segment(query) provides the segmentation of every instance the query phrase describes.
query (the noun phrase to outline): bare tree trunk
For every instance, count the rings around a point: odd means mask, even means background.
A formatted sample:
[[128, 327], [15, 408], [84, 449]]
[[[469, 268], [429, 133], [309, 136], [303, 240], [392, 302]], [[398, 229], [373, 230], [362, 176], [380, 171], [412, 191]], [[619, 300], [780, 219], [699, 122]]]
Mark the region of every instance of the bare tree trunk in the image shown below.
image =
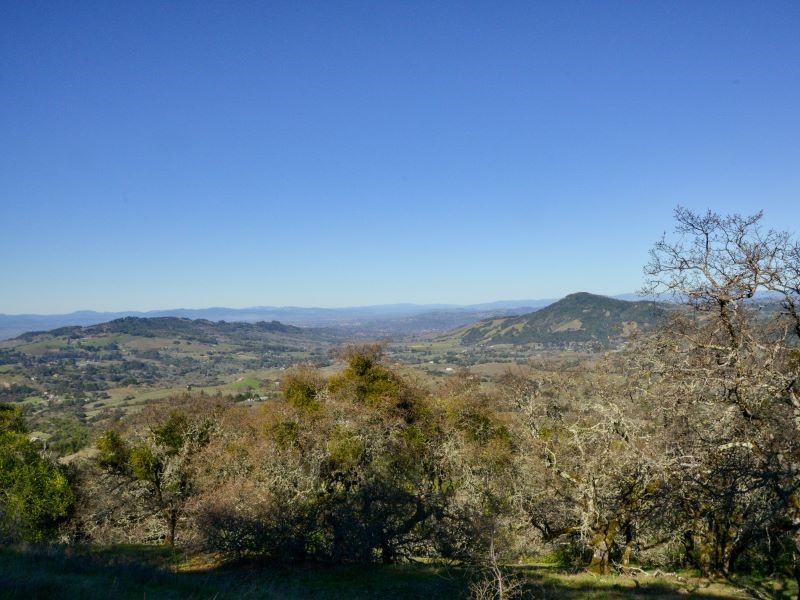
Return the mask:
[[734, 545], [731, 550], [728, 557], [728, 562], [726, 566], [728, 575], [734, 572], [736, 562], [741, 553], [745, 546], [739, 545]]
[[610, 549], [607, 543], [604, 535], [600, 534], [592, 543], [592, 558], [588, 568], [590, 572], [604, 575], [610, 573], [609, 562], [609, 557]]
[[497, 587], [497, 593], [499, 600], [506, 600], [505, 584], [503, 574], [498, 563], [494, 543], [494, 536], [493, 534], [490, 544], [490, 556], [491, 566]]
[[735, 543], [732, 539], [727, 539], [720, 544], [721, 548], [721, 560], [719, 566], [725, 576], [731, 575], [733, 571], [733, 567], [736, 559]]
[[702, 577], [709, 578], [713, 575], [713, 563], [714, 563], [712, 554], [713, 546], [708, 540], [703, 539], [698, 546], [698, 566]]
[[616, 521], [612, 521], [604, 529], [593, 536], [590, 543], [592, 548], [592, 558], [588, 570], [597, 574], [607, 574], [611, 571], [609, 567], [610, 561], [610, 554], [618, 526]]
[[630, 563], [631, 554], [632, 554], [634, 535], [633, 537], [633, 529], [629, 523], [625, 528], [625, 546], [624, 546], [621, 558], [621, 565], [624, 567], [628, 567]]
[[166, 545], [173, 546], [175, 545], [175, 540], [177, 524], [178, 512], [175, 508], [167, 509], [168, 529], [168, 533], [165, 542]]
[[712, 545], [705, 536], [692, 531], [684, 534], [684, 541], [685, 555], [700, 572], [702, 577], [710, 577], [713, 571], [712, 564], [713, 566]]

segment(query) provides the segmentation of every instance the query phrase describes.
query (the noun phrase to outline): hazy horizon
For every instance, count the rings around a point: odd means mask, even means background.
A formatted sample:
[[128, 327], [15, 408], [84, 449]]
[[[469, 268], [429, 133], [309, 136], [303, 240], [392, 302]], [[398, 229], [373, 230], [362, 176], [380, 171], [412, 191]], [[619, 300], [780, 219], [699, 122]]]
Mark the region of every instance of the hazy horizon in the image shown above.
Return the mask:
[[[558, 296], [554, 297], [525, 298], [513, 299], [498, 299], [466, 303], [452, 302], [435, 302], [427, 303], [405, 302], [392, 302], [376, 304], [328, 305], [301, 304], [293, 305], [275, 305], [265, 304], [238, 306], [209, 305], [205, 306], [178, 306], [147, 308], [139, 308], [103, 309], [87, 308], [49, 313], [0, 313], [7, 316], [15, 316], [27, 314], [38, 316], [45, 315], [69, 314], [78, 312], [105, 313], [139, 312], [144, 313], [185, 310], [194, 311], [220, 309], [242, 310], [255, 309], [282, 309], [333, 310], [400, 306], [419, 307], [449, 307], [458, 308], [485, 305], [483, 304], [538, 302], [557, 300], [565, 296]], [[632, 295], [627, 293], [608, 295], [614, 297]], [[569, 293], [576, 293], [583, 290], [577, 290]]]
[[639, 289], [649, 248], [671, 226], [674, 206], [748, 214], [764, 209], [765, 225], [789, 230], [796, 221], [800, 175], [800, 71], [789, 57], [800, 57], [800, 5], [796, 3], [576, 3], [436, 4], [424, 3], [112, 4], [7, 3], [2, 9], [0, 123], [0, 197], [3, 213], [0, 313], [51, 314], [80, 310], [121, 311], [159, 307], [366, 306], [398, 302], [440, 303], [442, 298], [473, 304], [500, 298], [557, 298], [584, 288], [607, 296]]

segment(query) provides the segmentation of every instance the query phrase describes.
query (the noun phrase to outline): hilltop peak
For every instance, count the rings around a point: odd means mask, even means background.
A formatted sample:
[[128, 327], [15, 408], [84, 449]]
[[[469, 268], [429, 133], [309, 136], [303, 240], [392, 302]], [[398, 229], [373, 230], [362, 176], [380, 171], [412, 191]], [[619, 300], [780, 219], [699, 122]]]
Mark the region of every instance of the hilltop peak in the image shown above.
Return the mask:
[[561, 300], [578, 299], [610, 299], [610, 297], [608, 296], [582, 291], [571, 293], [565, 296]]
[[639, 330], [648, 329], [663, 321], [666, 315], [666, 308], [651, 302], [622, 300], [587, 292], [575, 292], [540, 310], [519, 316], [485, 320], [455, 332], [462, 344], [530, 344], [563, 347], [580, 347], [586, 345], [608, 347]]
[[605, 295], [582, 291], [577, 292], [571, 293], [563, 297], [560, 301], [569, 300], [580, 300], [603, 301], [609, 301], [626, 302], [628, 301]]

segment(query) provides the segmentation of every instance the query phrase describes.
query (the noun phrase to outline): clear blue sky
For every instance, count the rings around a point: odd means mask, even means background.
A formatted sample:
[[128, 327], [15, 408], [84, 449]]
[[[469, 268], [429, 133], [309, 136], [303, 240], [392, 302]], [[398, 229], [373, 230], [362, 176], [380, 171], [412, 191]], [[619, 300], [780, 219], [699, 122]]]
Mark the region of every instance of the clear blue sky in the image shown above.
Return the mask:
[[0, 4], [0, 313], [270, 305], [340, 306], [400, 302], [468, 303], [498, 299], [555, 297], [581, 290], [612, 294], [637, 290], [649, 247], [670, 225], [674, 206], [750, 213], [764, 208], [769, 225], [796, 231], [800, 185], [800, 2], [787, 2], [119, 2], [24, 2]]

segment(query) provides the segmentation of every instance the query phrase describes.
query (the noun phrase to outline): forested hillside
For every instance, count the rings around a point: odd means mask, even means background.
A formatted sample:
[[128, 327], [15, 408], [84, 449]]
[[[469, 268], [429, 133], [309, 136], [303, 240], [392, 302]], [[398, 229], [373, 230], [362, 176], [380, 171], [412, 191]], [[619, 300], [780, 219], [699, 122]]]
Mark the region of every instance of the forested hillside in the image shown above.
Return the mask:
[[451, 336], [457, 338], [464, 345], [487, 344], [536, 344], [551, 347], [578, 347], [588, 345], [606, 348], [627, 338], [637, 332], [650, 330], [666, 321], [669, 310], [669, 305], [648, 301], [626, 301], [582, 292], [570, 295], [538, 311], [518, 316], [498, 319], [488, 319], [456, 331]]

